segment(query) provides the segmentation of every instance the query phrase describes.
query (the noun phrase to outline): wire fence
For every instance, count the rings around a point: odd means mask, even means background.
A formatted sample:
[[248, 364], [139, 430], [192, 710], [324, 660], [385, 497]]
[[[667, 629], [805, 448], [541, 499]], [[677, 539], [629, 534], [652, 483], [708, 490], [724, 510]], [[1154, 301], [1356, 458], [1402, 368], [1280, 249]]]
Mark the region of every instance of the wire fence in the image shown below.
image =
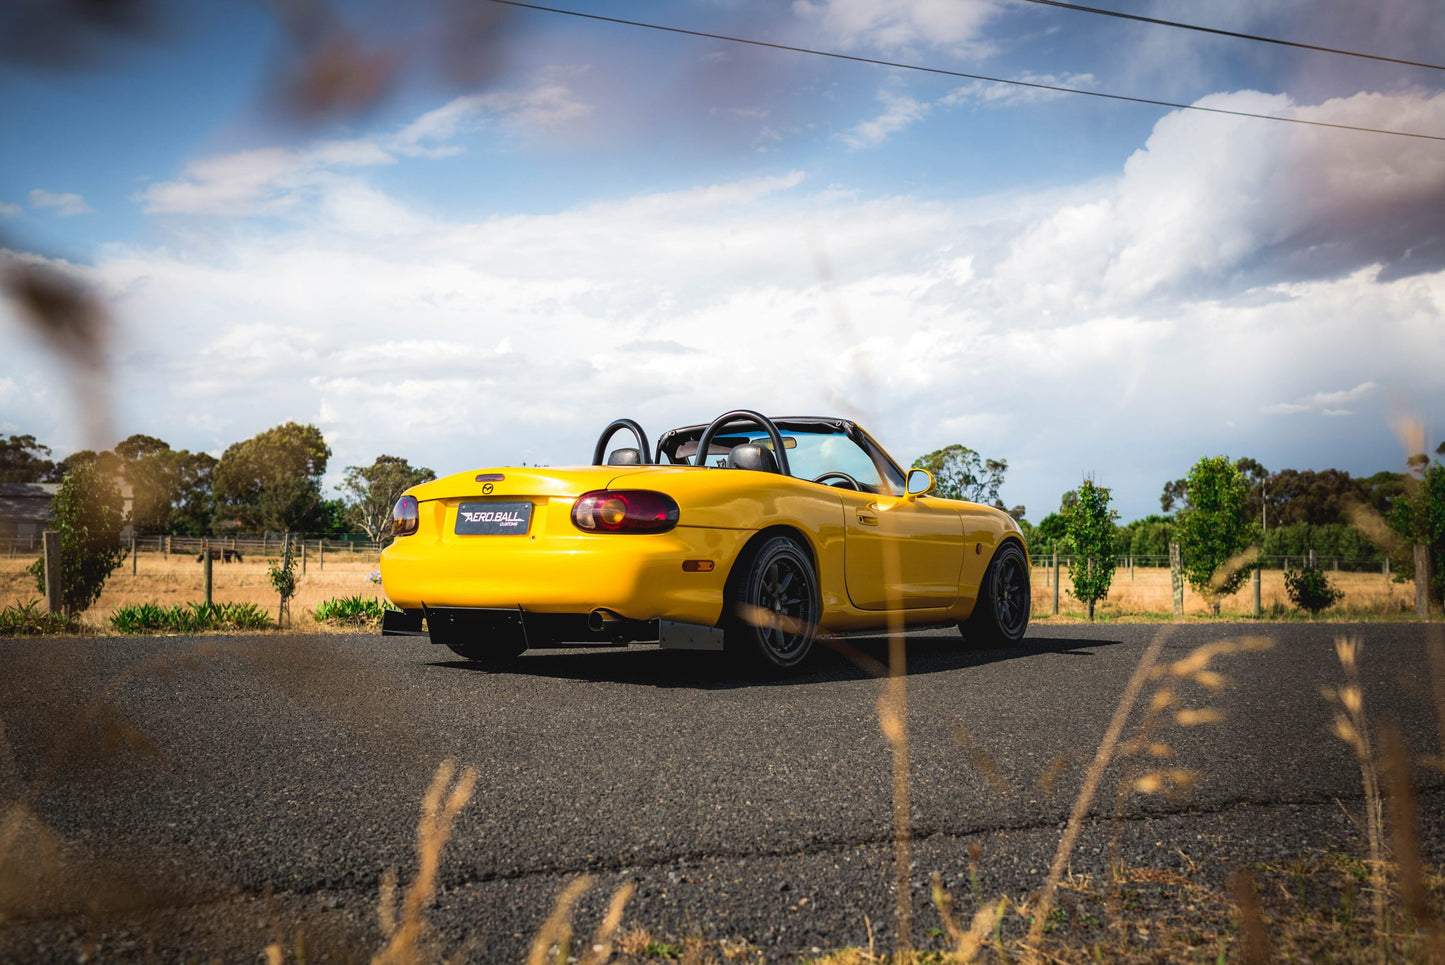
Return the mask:
[[[243, 560], [248, 557], [268, 558], [281, 556], [286, 534], [267, 534], [257, 537], [216, 537], [168, 535], [138, 537], [121, 541], [122, 548], [144, 554], [199, 557], [207, 546], [221, 559], [227, 559], [227, 550], [234, 557]], [[328, 556], [360, 559], [375, 558], [388, 541], [375, 541], [367, 539], [337, 539], [290, 534], [292, 553], [298, 553], [304, 550], [309, 558], [316, 559]], [[0, 537], [0, 558], [37, 558], [43, 553], [43, 542], [40, 532], [26, 536]]]
[[[1370, 557], [1327, 557], [1314, 554], [1314, 565], [1322, 569], [1337, 572], [1380, 572], [1387, 575], [1391, 572], [1389, 558], [1380, 556]], [[1116, 570], [1133, 568], [1170, 568], [1169, 555], [1117, 555], [1113, 557]], [[1283, 570], [1300, 567], [1310, 560], [1311, 554], [1287, 556], [1260, 556], [1257, 561], [1260, 569]], [[1034, 568], [1051, 567], [1053, 563], [1053, 551], [1048, 549], [1031, 553]], [[1066, 569], [1073, 560], [1068, 554], [1059, 553], [1059, 566]]]

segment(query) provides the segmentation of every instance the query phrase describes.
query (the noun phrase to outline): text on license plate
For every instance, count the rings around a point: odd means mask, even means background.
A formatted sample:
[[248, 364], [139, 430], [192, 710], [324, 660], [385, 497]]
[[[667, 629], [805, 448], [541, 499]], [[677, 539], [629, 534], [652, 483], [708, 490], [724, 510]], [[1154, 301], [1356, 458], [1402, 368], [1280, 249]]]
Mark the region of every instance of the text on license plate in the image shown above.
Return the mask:
[[525, 535], [529, 528], [532, 505], [529, 501], [513, 502], [461, 503], [458, 507], [454, 531], [458, 535]]

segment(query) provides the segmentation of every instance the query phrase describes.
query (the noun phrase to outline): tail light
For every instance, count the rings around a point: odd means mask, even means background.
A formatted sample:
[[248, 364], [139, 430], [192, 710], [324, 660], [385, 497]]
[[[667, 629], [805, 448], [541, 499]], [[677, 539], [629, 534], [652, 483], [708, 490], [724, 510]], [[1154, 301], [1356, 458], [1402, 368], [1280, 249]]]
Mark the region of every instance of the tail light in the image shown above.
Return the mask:
[[417, 500], [413, 497], [408, 495], [400, 498], [395, 505], [392, 514], [392, 525], [393, 535], [397, 537], [410, 535], [416, 532], [419, 526], [419, 513]]
[[589, 532], [624, 533], [660, 533], [676, 527], [680, 508], [672, 498], [662, 493], [642, 490], [602, 490], [587, 493], [577, 498], [572, 510], [572, 521], [579, 529]]

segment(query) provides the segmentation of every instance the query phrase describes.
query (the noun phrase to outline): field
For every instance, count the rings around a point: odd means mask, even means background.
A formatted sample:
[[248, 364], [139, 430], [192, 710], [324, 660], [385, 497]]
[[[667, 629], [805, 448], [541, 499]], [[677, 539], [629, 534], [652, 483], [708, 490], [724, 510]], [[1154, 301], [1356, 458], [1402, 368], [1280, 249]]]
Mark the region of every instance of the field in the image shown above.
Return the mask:
[[[149, 602], [167, 606], [203, 600], [203, 566], [194, 556], [146, 551], [138, 554], [134, 576], [129, 558], [112, 574], [98, 602], [81, 617], [87, 626], [108, 627], [108, 614], [118, 606]], [[382, 598], [381, 587], [369, 579], [379, 566], [376, 552], [327, 552], [323, 562], [312, 548], [308, 554], [304, 576], [298, 567], [298, 589], [290, 607], [295, 622], [315, 628], [306, 614], [320, 602], [329, 598], [361, 595]], [[268, 561], [264, 556], [248, 554], [241, 563], [213, 562], [213, 600], [218, 603], [251, 602], [268, 611], [274, 620], [279, 600], [268, 579]], [[0, 607], [39, 598], [33, 578], [25, 570], [31, 558], [0, 559]]]
[[[1328, 572], [1331, 583], [1345, 594], [1342, 600], [1324, 614], [1327, 618], [1358, 620], [1363, 619], [1414, 618], [1415, 590], [1413, 581], [1396, 583], [1381, 573]], [[1096, 619], [1165, 619], [1173, 617], [1170, 571], [1166, 568], [1137, 568], [1132, 572], [1125, 566], [1115, 572], [1107, 599], [1096, 607]], [[1033, 618], [1064, 619], [1085, 617], [1085, 608], [1070, 595], [1071, 585], [1068, 568], [1060, 566], [1060, 618], [1050, 618], [1053, 591], [1048, 567], [1035, 566], [1032, 572]], [[1276, 619], [1298, 615], [1286, 593], [1282, 570], [1262, 571], [1261, 602], [1264, 618]], [[1220, 616], [1224, 619], [1252, 618], [1254, 593], [1248, 580], [1239, 592], [1222, 600]], [[1185, 617], [1208, 617], [1210, 613], [1206, 600], [1185, 583]]]

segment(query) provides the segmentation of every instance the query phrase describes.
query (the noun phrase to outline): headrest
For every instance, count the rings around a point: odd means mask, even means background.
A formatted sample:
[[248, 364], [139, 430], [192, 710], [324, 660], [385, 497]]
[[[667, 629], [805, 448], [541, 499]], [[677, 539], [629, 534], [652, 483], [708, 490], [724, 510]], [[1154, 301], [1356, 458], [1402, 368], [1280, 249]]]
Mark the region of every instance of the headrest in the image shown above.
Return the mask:
[[639, 450], [635, 448], [622, 448], [611, 452], [606, 463], [611, 466], [636, 465], [642, 464]]
[[739, 469], [777, 473], [779, 471], [776, 459], [772, 451], [759, 445], [750, 443], [735, 446], [731, 449], [726, 464], [728, 468]]

